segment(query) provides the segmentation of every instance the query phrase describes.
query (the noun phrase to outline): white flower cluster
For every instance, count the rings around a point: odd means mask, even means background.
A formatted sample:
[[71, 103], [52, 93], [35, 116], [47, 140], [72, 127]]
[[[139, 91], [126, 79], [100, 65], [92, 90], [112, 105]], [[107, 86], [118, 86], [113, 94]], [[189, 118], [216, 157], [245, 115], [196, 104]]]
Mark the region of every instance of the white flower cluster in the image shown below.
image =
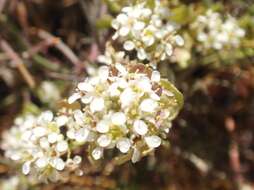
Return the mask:
[[156, 64], [160, 61], [164, 60], [172, 55], [175, 46], [183, 46], [184, 42], [183, 38], [179, 35], [176, 34], [176, 26], [168, 21], [169, 14], [169, 10], [158, 0], [156, 0], [155, 3], [154, 8], [149, 8], [145, 2], [137, 5], [133, 6], [124, 7], [119, 15], [112, 22], [112, 26], [116, 31], [113, 36], [113, 40], [120, 38], [119, 39], [124, 42], [122, 47], [127, 51], [131, 51], [135, 49], [139, 60], [149, 60], [152, 64]]
[[17, 162], [22, 164], [22, 170], [23, 174], [27, 175], [29, 174], [38, 176], [42, 180], [46, 179], [55, 180], [59, 180], [56, 178], [60, 177], [60, 171], [70, 172], [76, 170], [81, 162], [82, 161], [80, 156], [75, 156], [74, 158], [70, 158], [70, 148], [71, 144], [68, 138], [64, 134], [61, 129], [66, 123], [68, 118], [64, 116], [54, 117], [52, 111], [45, 111], [37, 117], [33, 115], [28, 115], [24, 117], [18, 117], [15, 121], [15, 125], [8, 131], [4, 132], [3, 136], [3, 140], [1, 147], [5, 152], [5, 156], [10, 159]]
[[213, 48], [217, 50], [219, 50], [226, 47], [238, 47], [240, 43], [241, 37], [242, 39], [245, 35], [245, 30], [239, 27], [239, 26], [236, 19], [230, 15], [224, 20], [220, 14], [211, 10], [208, 10], [205, 15], [202, 15], [198, 16], [197, 20], [194, 22], [193, 27], [197, 32], [197, 40], [203, 44], [204, 48], [208, 49]]
[[93, 159], [97, 160], [103, 157], [106, 150], [117, 148], [121, 154], [130, 155], [131, 162], [136, 162], [148, 152], [161, 145], [164, 134], [168, 132], [171, 126], [171, 122], [178, 112], [181, 106], [182, 96], [166, 79], [161, 79], [158, 71], [152, 71], [142, 64], [138, 64], [135, 62], [129, 62], [128, 66], [117, 63], [113, 65], [99, 67], [97, 75], [86, 79], [78, 84], [76, 91], [73, 95], [68, 98], [68, 104], [79, 103], [80, 109], [73, 110], [71, 114], [76, 124], [66, 126], [73, 126], [68, 129], [67, 134], [68, 137], [80, 143], [88, 143], [91, 149], [90, 153]]

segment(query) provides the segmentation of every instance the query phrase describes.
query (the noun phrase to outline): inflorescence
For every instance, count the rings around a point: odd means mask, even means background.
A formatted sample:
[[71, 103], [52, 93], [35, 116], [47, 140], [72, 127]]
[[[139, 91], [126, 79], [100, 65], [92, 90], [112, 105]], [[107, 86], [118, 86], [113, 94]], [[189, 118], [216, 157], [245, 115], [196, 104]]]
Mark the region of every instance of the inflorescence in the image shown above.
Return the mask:
[[168, 21], [169, 16], [170, 18], [170, 13], [169, 9], [164, 6], [161, 2], [156, 0], [155, 4], [152, 8], [148, 6], [145, 2], [132, 6], [124, 7], [119, 15], [112, 22], [112, 26], [116, 31], [112, 38], [114, 40], [118, 39], [123, 42], [123, 46], [124, 50], [129, 51], [135, 50], [137, 53], [137, 58], [140, 60], [146, 60], [150, 61], [150, 63], [155, 65], [159, 62], [164, 60], [172, 55], [175, 46], [183, 46], [184, 42], [183, 38], [176, 33], [177, 29], [176, 25]]
[[201, 43], [204, 48], [209, 49], [214, 48], [212, 49], [219, 50], [228, 47], [238, 47], [240, 43], [241, 37], [242, 39], [245, 35], [245, 30], [240, 27], [239, 26], [236, 19], [232, 16], [228, 15], [226, 19], [223, 19], [222, 15], [217, 12], [213, 12], [212, 10], [208, 10], [205, 14], [206, 15], [200, 15], [193, 24], [192, 26], [197, 32], [197, 40]]

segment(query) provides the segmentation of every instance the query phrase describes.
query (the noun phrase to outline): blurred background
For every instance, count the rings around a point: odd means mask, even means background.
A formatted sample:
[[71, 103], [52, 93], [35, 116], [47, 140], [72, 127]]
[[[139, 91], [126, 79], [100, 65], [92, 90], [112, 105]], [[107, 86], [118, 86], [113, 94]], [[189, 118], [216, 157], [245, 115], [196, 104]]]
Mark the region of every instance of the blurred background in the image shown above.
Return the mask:
[[[64, 184], [54, 184], [30, 186], [24, 189], [52, 190], [57, 189], [66, 190], [93, 189], [148, 190], [152, 189], [165, 190], [250, 190], [254, 189], [254, 37], [254, 0], [225, 0], [221, 1], [211, 0], [170, 0], [166, 3], [172, 12], [172, 20], [179, 24], [179, 32], [184, 36], [187, 46], [174, 60], [162, 62], [159, 67], [161, 74], [171, 80], [184, 95], [185, 99], [184, 107], [173, 124], [173, 128], [169, 134], [170, 145], [160, 148], [152, 155], [145, 158], [136, 164], [126, 163], [113, 169], [111, 173], [96, 171], [80, 177], [74, 177]], [[68, 96], [78, 82], [86, 76], [89, 70], [99, 65], [96, 60], [97, 56], [104, 53], [106, 41], [111, 38], [113, 31], [110, 26], [110, 22], [119, 12], [123, 6], [131, 2], [127, 0], [35, 0], [0, 0], [0, 133], [11, 127], [14, 119], [18, 115], [48, 109], [56, 110], [60, 100]], [[195, 35], [190, 26], [198, 15], [204, 13], [208, 8], [219, 12], [225, 16], [229, 14], [236, 18], [246, 33], [242, 43], [238, 48], [215, 51], [198, 51], [198, 43], [193, 36]], [[0, 152], [0, 178], [3, 184], [16, 170], [7, 165], [2, 152]]]

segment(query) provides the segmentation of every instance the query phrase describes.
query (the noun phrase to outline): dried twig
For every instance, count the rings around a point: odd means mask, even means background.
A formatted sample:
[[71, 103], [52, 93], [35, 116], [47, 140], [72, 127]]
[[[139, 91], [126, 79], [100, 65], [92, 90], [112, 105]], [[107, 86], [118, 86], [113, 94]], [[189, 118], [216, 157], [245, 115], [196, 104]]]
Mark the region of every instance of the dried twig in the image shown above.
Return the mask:
[[32, 76], [27, 69], [23, 63], [22, 59], [19, 56], [11, 47], [5, 40], [1, 40], [0, 43], [0, 45], [2, 49], [7, 55], [12, 60], [19, 71], [31, 89], [35, 87], [35, 82]]
[[55, 41], [55, 47], [63, 53], [67, 59], [69, 59], [71, 63], [73, 63], [77, 68], [81, 68], [83, 67], [81, 63], [83, 63], [79, 59], [74, 53], [60, 38], [56, 37], [49, 33], [45, 31], [40, 29], [39, 31], [38, 29], [38, 36], [42, 39], [46, 40], [50, 40]]
[[49, 39], [47, 40], [43, 40], [45, 41], [40, 42], [34, 46], [32, 47], [28, 50], [23, 52], [22, 55], [23, 58], [27, 59], [33, 56], [39, 52], [43, 49], [44, 49], [55, 44], [55, 40]]

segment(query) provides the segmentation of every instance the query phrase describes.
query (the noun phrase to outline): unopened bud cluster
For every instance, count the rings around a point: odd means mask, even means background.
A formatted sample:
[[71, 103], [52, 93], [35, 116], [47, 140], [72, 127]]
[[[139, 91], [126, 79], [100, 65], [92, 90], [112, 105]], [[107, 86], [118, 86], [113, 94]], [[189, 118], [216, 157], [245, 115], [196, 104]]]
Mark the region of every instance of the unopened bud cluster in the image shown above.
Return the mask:
[[184, 40], [180, 35], [176, 34], [176, 26], [167, 20], [169, 19], [170, 13], [168, 9], [161, 2], [156, 0], [153, 8], [149, 7], [146, 2], [138, 4], [134, 6], [124, 7], [119, 15], [112, 21], [112, 26], [116, 31], [113, 36], [113, 40], [118, 39], [123, 42], [123, 48], [127, 51], [131, 51], [136, 50], [137, 54], [137, 58], [140, 60], [149, 60], [152, 65], [164, 60], [172, 55], [175, 46], [181, 46], [184, 44]]
[[193, 25], [192, 27], [197, 31], [197, 40], [202, 43], [202, 46], [207, 49], [213, 48], [214, 49], [219, 50], [228, 47], [238, 47], [240, 44], [241, 39], [245, 36], [245, 30], [240, 27], [239, 26], [236, 19], [233, 17], [229, 15], [226, 19], [223, 19], [222, 15], [217, 12], [213, 12], [212, 10], [208, 10], [205, 14], [206, 15], [201, 15], [197, 17], [197, 19]]

